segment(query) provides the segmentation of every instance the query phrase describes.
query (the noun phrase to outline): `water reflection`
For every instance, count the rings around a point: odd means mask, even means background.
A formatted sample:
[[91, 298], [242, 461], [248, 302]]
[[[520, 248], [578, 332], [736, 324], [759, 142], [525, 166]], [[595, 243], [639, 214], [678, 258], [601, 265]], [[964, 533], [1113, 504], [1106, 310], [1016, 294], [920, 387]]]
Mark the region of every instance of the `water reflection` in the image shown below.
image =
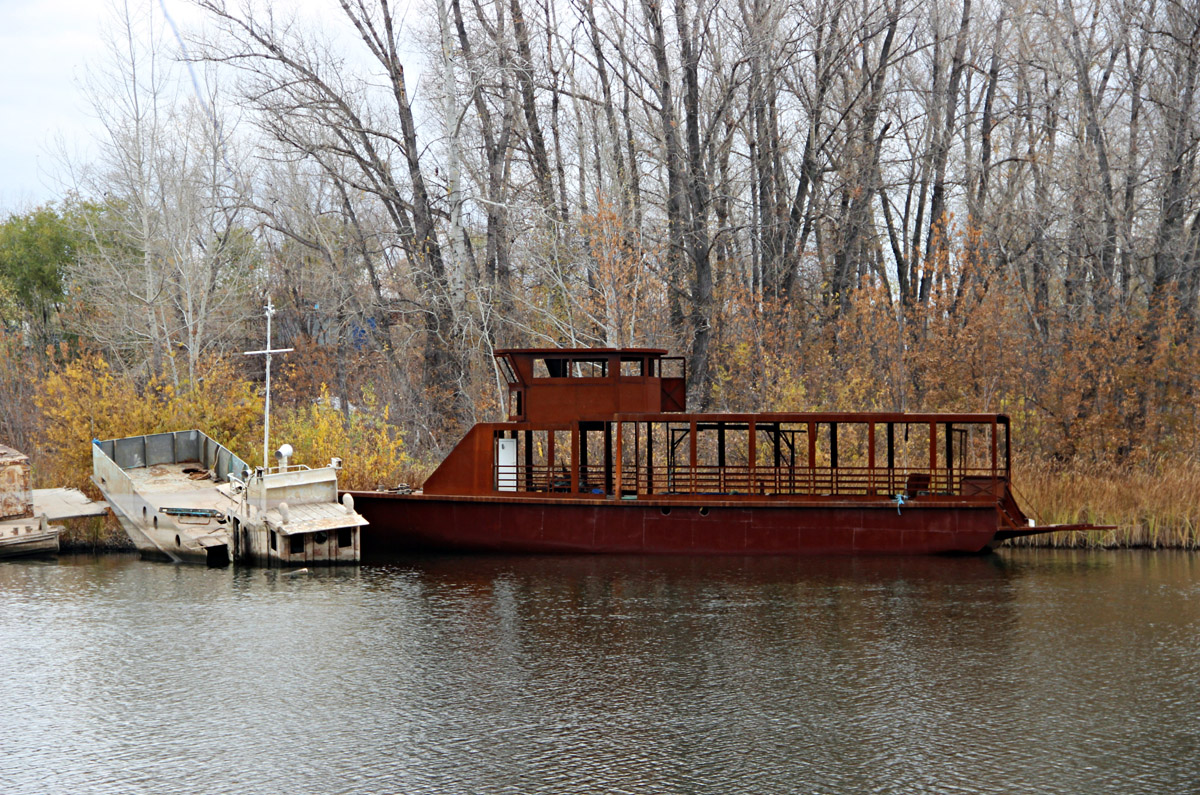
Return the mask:
[[0, 698], [23, 709], [5, 720], [10, 752], [0, 756], [0, 792], [812, 792], [1013, 791], [1118, 793], [1180, 791], [1199, 781], [1200, 617], [1195, 554], [1012, 552], [981, 558], [575, 558], [429, 557], [299, 577], [259, 570], [206, 570], [111, 557], [0, 565], [0, 665]]

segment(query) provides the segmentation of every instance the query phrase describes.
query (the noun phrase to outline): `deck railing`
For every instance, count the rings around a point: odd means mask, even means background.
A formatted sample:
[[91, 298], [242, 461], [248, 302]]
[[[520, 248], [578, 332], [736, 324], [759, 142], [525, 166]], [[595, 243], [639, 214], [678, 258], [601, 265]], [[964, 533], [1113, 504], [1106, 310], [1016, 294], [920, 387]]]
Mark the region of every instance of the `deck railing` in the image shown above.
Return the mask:
[[845, 496], [868, 495], [897, 495], [916, 496], [961, 494], [964, 478], [995, 479], [996, 473], [990, 468], [941, 468], [797, 467], [749, 466], [643, 467], [622, 471], [621, 489], [640, 494], [723, 494]]
[[[1002, 477], [998, 471], [988, 468], [822, 467], [727, 466], [640, 466], [621, 469], [619, 487], [622, 495], [659, 496], [678, 495], [837, 496], [897, 496], [962, 495], [965, 483], [995, 483]], [[496, 483], [515, 484], [515, 489], [503, 489], [519, 492], [569, 493], [573, 490], [571, 473], [563, 467], [509, 465], [496, 468]], [[606, 494], [618, 488], [616, 471], [608, 473], [602, 465], [581, 466], [575, 491], [586, 494]]]

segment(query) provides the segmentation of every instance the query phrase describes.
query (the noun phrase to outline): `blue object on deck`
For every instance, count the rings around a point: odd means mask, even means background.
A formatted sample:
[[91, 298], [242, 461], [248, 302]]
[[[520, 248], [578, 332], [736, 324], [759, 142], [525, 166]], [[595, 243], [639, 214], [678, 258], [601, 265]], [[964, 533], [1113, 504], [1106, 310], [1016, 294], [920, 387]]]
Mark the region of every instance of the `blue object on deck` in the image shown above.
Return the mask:
[[224, 512], [214, 509], [171, 507], [160, 507], [158, 512], [168, 515], [175, 516], [194, 517], [219, 518], [225, 516]]

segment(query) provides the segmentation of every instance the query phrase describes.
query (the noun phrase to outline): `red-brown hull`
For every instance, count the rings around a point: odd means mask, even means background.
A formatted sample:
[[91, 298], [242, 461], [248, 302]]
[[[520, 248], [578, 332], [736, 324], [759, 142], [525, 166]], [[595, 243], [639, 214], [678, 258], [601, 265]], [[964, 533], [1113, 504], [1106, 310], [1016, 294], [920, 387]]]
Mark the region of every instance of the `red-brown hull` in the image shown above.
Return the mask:
[[759, 502], [701, 504], [659, 501], [456, 497], [353, 492], [356, 508], [370, 523], [363, 531], [363, 557], [379, 557], [419, 551], [533, 553], [794, 555], [799, 554], [925, 554], [959, 552], [972, 553], [986, 550], [997, 534], [996, 504], [961, 500], [900, 507], [888, 500], [772, 504]]

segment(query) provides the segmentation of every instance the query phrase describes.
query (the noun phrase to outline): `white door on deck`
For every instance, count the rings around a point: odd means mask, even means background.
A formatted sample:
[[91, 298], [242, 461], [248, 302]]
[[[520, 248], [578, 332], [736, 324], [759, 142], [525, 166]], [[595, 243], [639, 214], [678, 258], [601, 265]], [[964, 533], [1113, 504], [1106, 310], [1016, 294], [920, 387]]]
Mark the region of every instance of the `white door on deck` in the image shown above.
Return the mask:
[[517, 490], [517, 439], [498, 439], [497, 444], [497, 490], [513, 492]]

